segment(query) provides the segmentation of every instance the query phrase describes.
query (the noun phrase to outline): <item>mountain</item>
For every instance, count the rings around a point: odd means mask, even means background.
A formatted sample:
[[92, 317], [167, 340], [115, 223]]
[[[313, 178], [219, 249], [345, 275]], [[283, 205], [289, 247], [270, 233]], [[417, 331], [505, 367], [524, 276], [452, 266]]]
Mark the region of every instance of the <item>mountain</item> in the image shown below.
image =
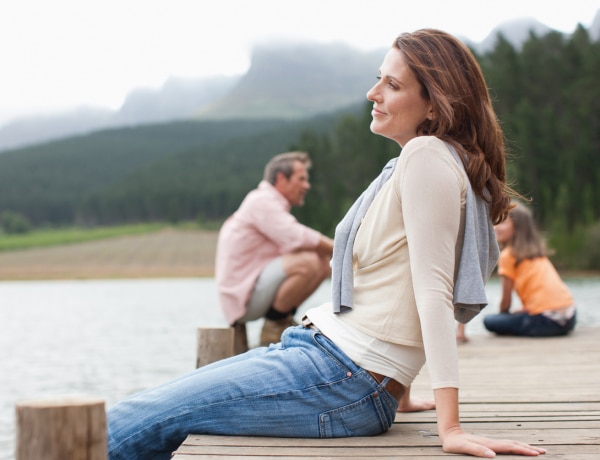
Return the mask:
[[364, 100], [367, 91], [374, 83], [378, 68], [385, 54], [386, 49], [368, 52], [361, 52], [342, 44], [291, 43], [282, 45], [265, 45], [254, 49], [250, 69], [228, 94], [201, 109], [197, 114], [199, 119], [258, 118], [281, 118], [292, 119], [305, 118], [320, 113], [333, 111]]
[[511, 45], [516, 49], [520, 49], [532, 33], [539, 37], [543, 36], [551, 32], [551, 28], [533, 18], [524, 18], [516, 20], [505, 22], [494, 28], [486, 38], [480, 43], [475, 45], [475, 49], [482, 55], [494, 49], [499, 35], [502, 34]]
[[85, 107], [81, 107], [71, 111], [54, 115], [36, 116], [21, 118], [0, 127], [0, 152], [73, 136], [86, 134], [103, 129], [142, 125], [144, 124], [194, 118], [194, 114], [199, 108], [226, 94], [240, 80], [238, 76], [190, 79], [169, 78], [160, 89], [137, 89], [129, 93], [122, 107], [117, 111]]
[[124, 104], [117, 112], [84, 109], [51, 117], [35, 117], [18, 120], [0, 128], [0, 151], [32, 145], [73, 135], [85, 134], [101, 129], [141, 125], [148, 123], [163, 122], [187, 119], [218, 120], [237, 118], [251, 119], [272, 118], [299, 119], [325, 112], [331, 112], [365, 100], [366, 92], [374, 82], [376, 71], [385, 53], [385, 49], [369, 52], [361, 52], [342, 44], [329, 45], [298, 43], [289, 43], [270, 46], [264, 45], [253, 50], [251, 67], [245, 76], [219, 77], [189, 81], [171, 78], [158, 90], [136, 89], [128, 95]]
[[213, 77], [201, 79], [182, 79], [170, 77], [159, 90], [147, 89], [137, 89], [129, 93], [123, 105], [113, 117], [114, 124], [118, 126], [172, 121], [178, 119], [193, 118], [198, 109], [227, 94], [239, 80], [241, 76], [232, 76], [228, 77]]
[[76, 135], [87, 134], [98, 130], [180, 120], [219, 120], [237, 118], [251, 119], [272, 118], [299, 119], [325, 112], [331, 112], [365, 100], [366, 92], [374, 82], [376, 71], [385, 53], [385, 49], [369, 52], [361, 52], [342, 44], [325, 45], [320, 44], [290, 43], [258, 47], [253, 50], [252, 65], [245, 76], [215, 77], [188, 81], [171, 78], [158, 90], [136, 89], [128, 95], [124, 104], [117, 112], [82, 109], [49, 117], [32, 117], [17, 120], [0, 128], [0, 152]]
[[[342, 44], [284, 43], [254, 47], [252, 55], [251, 66], [246, 74], [232, 77], [217, 77], [188, 80], [170, 78], [159, 90], [137, 89], [129, 94], [119, 111], [84, 108], [52, 116], [22, 118], [0, 127], [0, 153], [7, 150], [92, 132], [102, 129], [131, 126], [185, 119], [218, 120], [237, 118], [253, 119], [266, 118], [301, 119], [323, 112], [329, 112], [365, 100], [365, 93], [371, 86], [385, 49], [368, 52], [361, 52]], [[532, 32], [541, 37], [552, 30], [531, 17], [499, 24], [481, 43], [465, 42], [482, 55], [493, 48], [500, 33], [516, 48], [520, 48]], [[588, 33], [595, 40], [600, 40], [600, 9]]]
[[589, 29], [589, 33], [592, 40], [595, 41], [599, 41], [600, 39], [600, 9], [599, 9], [596, 14], [592, 23]]
[[35, 116], [20, 118], [8, 123], [0, 128], [0, 152], [15, 148], [23, 147], [90, 132], [111, 126], [113, 112], [109, 110], [86, 107], [81, 107], [69, 112], [52, 115]]

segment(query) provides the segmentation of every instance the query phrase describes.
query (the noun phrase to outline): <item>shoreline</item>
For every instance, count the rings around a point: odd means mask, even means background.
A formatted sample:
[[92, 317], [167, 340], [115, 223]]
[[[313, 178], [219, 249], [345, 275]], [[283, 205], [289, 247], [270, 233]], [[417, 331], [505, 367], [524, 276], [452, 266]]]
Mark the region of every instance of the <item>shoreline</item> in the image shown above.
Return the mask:
[[187, 277], [207, 277], [214, 276], [214, 265], [218, 232], [174, 230], [106, 239], [88, 242], [49, 247], [0, 252], [0, 280], [8, 281], [27, 280], [97, 279], [164, 278]]
[[[201, 278], [214, 277], [214, 266], [218, 234], [218, 231], [197, 231], [171, 229], [165, 231], [56, 246], [0, 252], [0, 281], [67, 280], [168, 278]], [[600, 271], [560, 271], [562, 278], [600, 278]]]

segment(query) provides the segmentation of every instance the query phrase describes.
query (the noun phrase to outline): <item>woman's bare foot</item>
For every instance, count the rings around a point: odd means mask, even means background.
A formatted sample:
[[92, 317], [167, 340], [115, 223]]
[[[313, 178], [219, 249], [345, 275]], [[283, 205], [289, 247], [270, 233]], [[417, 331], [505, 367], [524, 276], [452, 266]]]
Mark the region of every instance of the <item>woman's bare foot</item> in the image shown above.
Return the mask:
[[428, 400], [420, 398], [415, 397], [411, 397], [411, 388], [409, 385], [405, 390], [405, 391], [402, 397], [398, 402], [398, 407], [397, 412], [415, 412], [431, 410], [435, 409], [435, 402], [432, 400]]
[[462, 343], [467, 343], [469, 340], [466, 335], [465, 330], [465, 325], [461, 323], [459, 323], [458, 322], [456, 335], [457, 343], [461, 344]]
[[421, 398], [412, 397], [408, 398], [403, 398], [399, 403], [398, 407], [397, 412], [414, 412], [431, 410], [435, 409], [435, 402], [432, 400], [423, 399]]

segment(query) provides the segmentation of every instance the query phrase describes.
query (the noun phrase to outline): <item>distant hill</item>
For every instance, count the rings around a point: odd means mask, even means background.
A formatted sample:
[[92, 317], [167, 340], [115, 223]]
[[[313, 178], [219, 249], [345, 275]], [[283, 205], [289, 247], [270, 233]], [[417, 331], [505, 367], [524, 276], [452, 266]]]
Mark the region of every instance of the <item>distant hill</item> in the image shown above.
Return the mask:
[[600, 9], [599, 9], [596, 14], [592, 23], [589, 29], [589, 33], [592, 40], [595, 41], [599, 41], [600, 39]]
[[[281, 119], [200, 121], [183, 121], [104, 130], [7, 152], [0, 156], [0, 212], [8, 210], [22, 214], [34, 225], [93, 224], [109, 224], [118, 221], [162, 220], [168, 207], [171, 220], [203, 214], [209, 218], [222, 217], [224, 213], [233, 211], [248, 190], [259, 183], [265, 162], [275, 154], [294, 148], [303, 131], [323, 132], [331, 129], [342, 114], [361, 112], [364, 103], [343, 110], [298, 122]], [[187, 201], [183, 205], [179, 199], [183, 190]], [[127, 209], [123, 209], [123, 199], [126, 195]]]
[[116, 112], [106, 109], [82, 107], [69, 112], [50, 115], [20, 118], [0, 127], [0, 152], [3, 151], [110, 128], [134, 126], [152, 123], [194, 118], [194, 113], [201, 107], [226, 94], [241, 77], [234, 77], [187, 79], [171, 78], [158, 90], [140, 88], [131, 92], [120, 109]]
[[192, 119], [199, 108], [205, 106], [229, 93], [239, 80], [241, 76], [230, 76], [228, 77], [215, 77], [196, 79], [187, 79], [169, 78], [159, 90], [149, 89], [137, 89], [129, 93], [123, 105], [113, 117], [113, 123], [117, 126], [162, 122], [184, 119]]
[[[341, 44], [284, 43], [276, 45], [260, 46], [253, 50], [251, 67], [245, 75], [230, 77], [187, 79], [170, 78], [159, 90], [137, 89], [130, 93], [122, 107], [117, 111], [82, 108], [66, 113], [50, 116], [21, 118], [0, 127], [0, 152], [15, 148], [86, 133], [102, 129], [187, 119], [275, 118], [296, 119], [309, 117], [321, 112], [330, 112], [364, 100], [366, 92], [372, 83], [374, 75], [386, 49], [365, 53]], [[499, 24], [482, 43], [464, 42], [481, 53], [491, 50], [500, 32], [514, 47], [519, 48], [532, 31], [539, 36], [549, 32], [550, 28], [532, 19], [524, 19]], [[590, 36], [595, 40], [600, 39], [600, 9], [590, 29]]]
[[547, 34], [551, 32], [551, 28], [533, 18], [525, 18], [503, 23], [493, 29], [491, 33], [480, 43], [474, 46], [477, 51], [482, 54], [486, 53], [494, 49], [499, 35], [502, 34], [513, 47], [520, 49], [522, 45], [526, 41], [532, 33], [539, 37]]
[[56, 116], [36, 117], [18, 120], [0, 128], [0, 152], [79, 134], [85, 134], [101, 129], [141, 125], [149, 123], [186, 120], [262, 119], [297, 119], [310, 117], [320, 113], [331, 112], [365, 100], [366, 92], [372, 84], [385, 50], [364, 53], [343, 45], [288, 44], [271, 47], [259, 47], [254, 50], [251, 67], [245, 76], [202, 79], [192, 81], [170, 80], [158, 91], [136, 90], [129, 94], [124, 104], [118, 112], [84, 109]]

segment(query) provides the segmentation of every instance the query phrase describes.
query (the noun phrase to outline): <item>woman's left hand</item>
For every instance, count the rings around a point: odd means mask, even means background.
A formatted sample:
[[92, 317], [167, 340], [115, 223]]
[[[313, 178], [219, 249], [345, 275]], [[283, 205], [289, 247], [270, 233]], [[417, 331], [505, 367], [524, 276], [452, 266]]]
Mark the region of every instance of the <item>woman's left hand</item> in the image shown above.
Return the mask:
[[458, 428], [449, 432], [445, 433], [442, 447], [445, 452], [449, 453], [466, 454], [484, 458], [493, 458], [498, 454], [509, 454], [527, 456], [536, 456], [547, 453], [545, 449], [529, 445], [518, 441], [493, 439], [464, 432], [462, 429]]

